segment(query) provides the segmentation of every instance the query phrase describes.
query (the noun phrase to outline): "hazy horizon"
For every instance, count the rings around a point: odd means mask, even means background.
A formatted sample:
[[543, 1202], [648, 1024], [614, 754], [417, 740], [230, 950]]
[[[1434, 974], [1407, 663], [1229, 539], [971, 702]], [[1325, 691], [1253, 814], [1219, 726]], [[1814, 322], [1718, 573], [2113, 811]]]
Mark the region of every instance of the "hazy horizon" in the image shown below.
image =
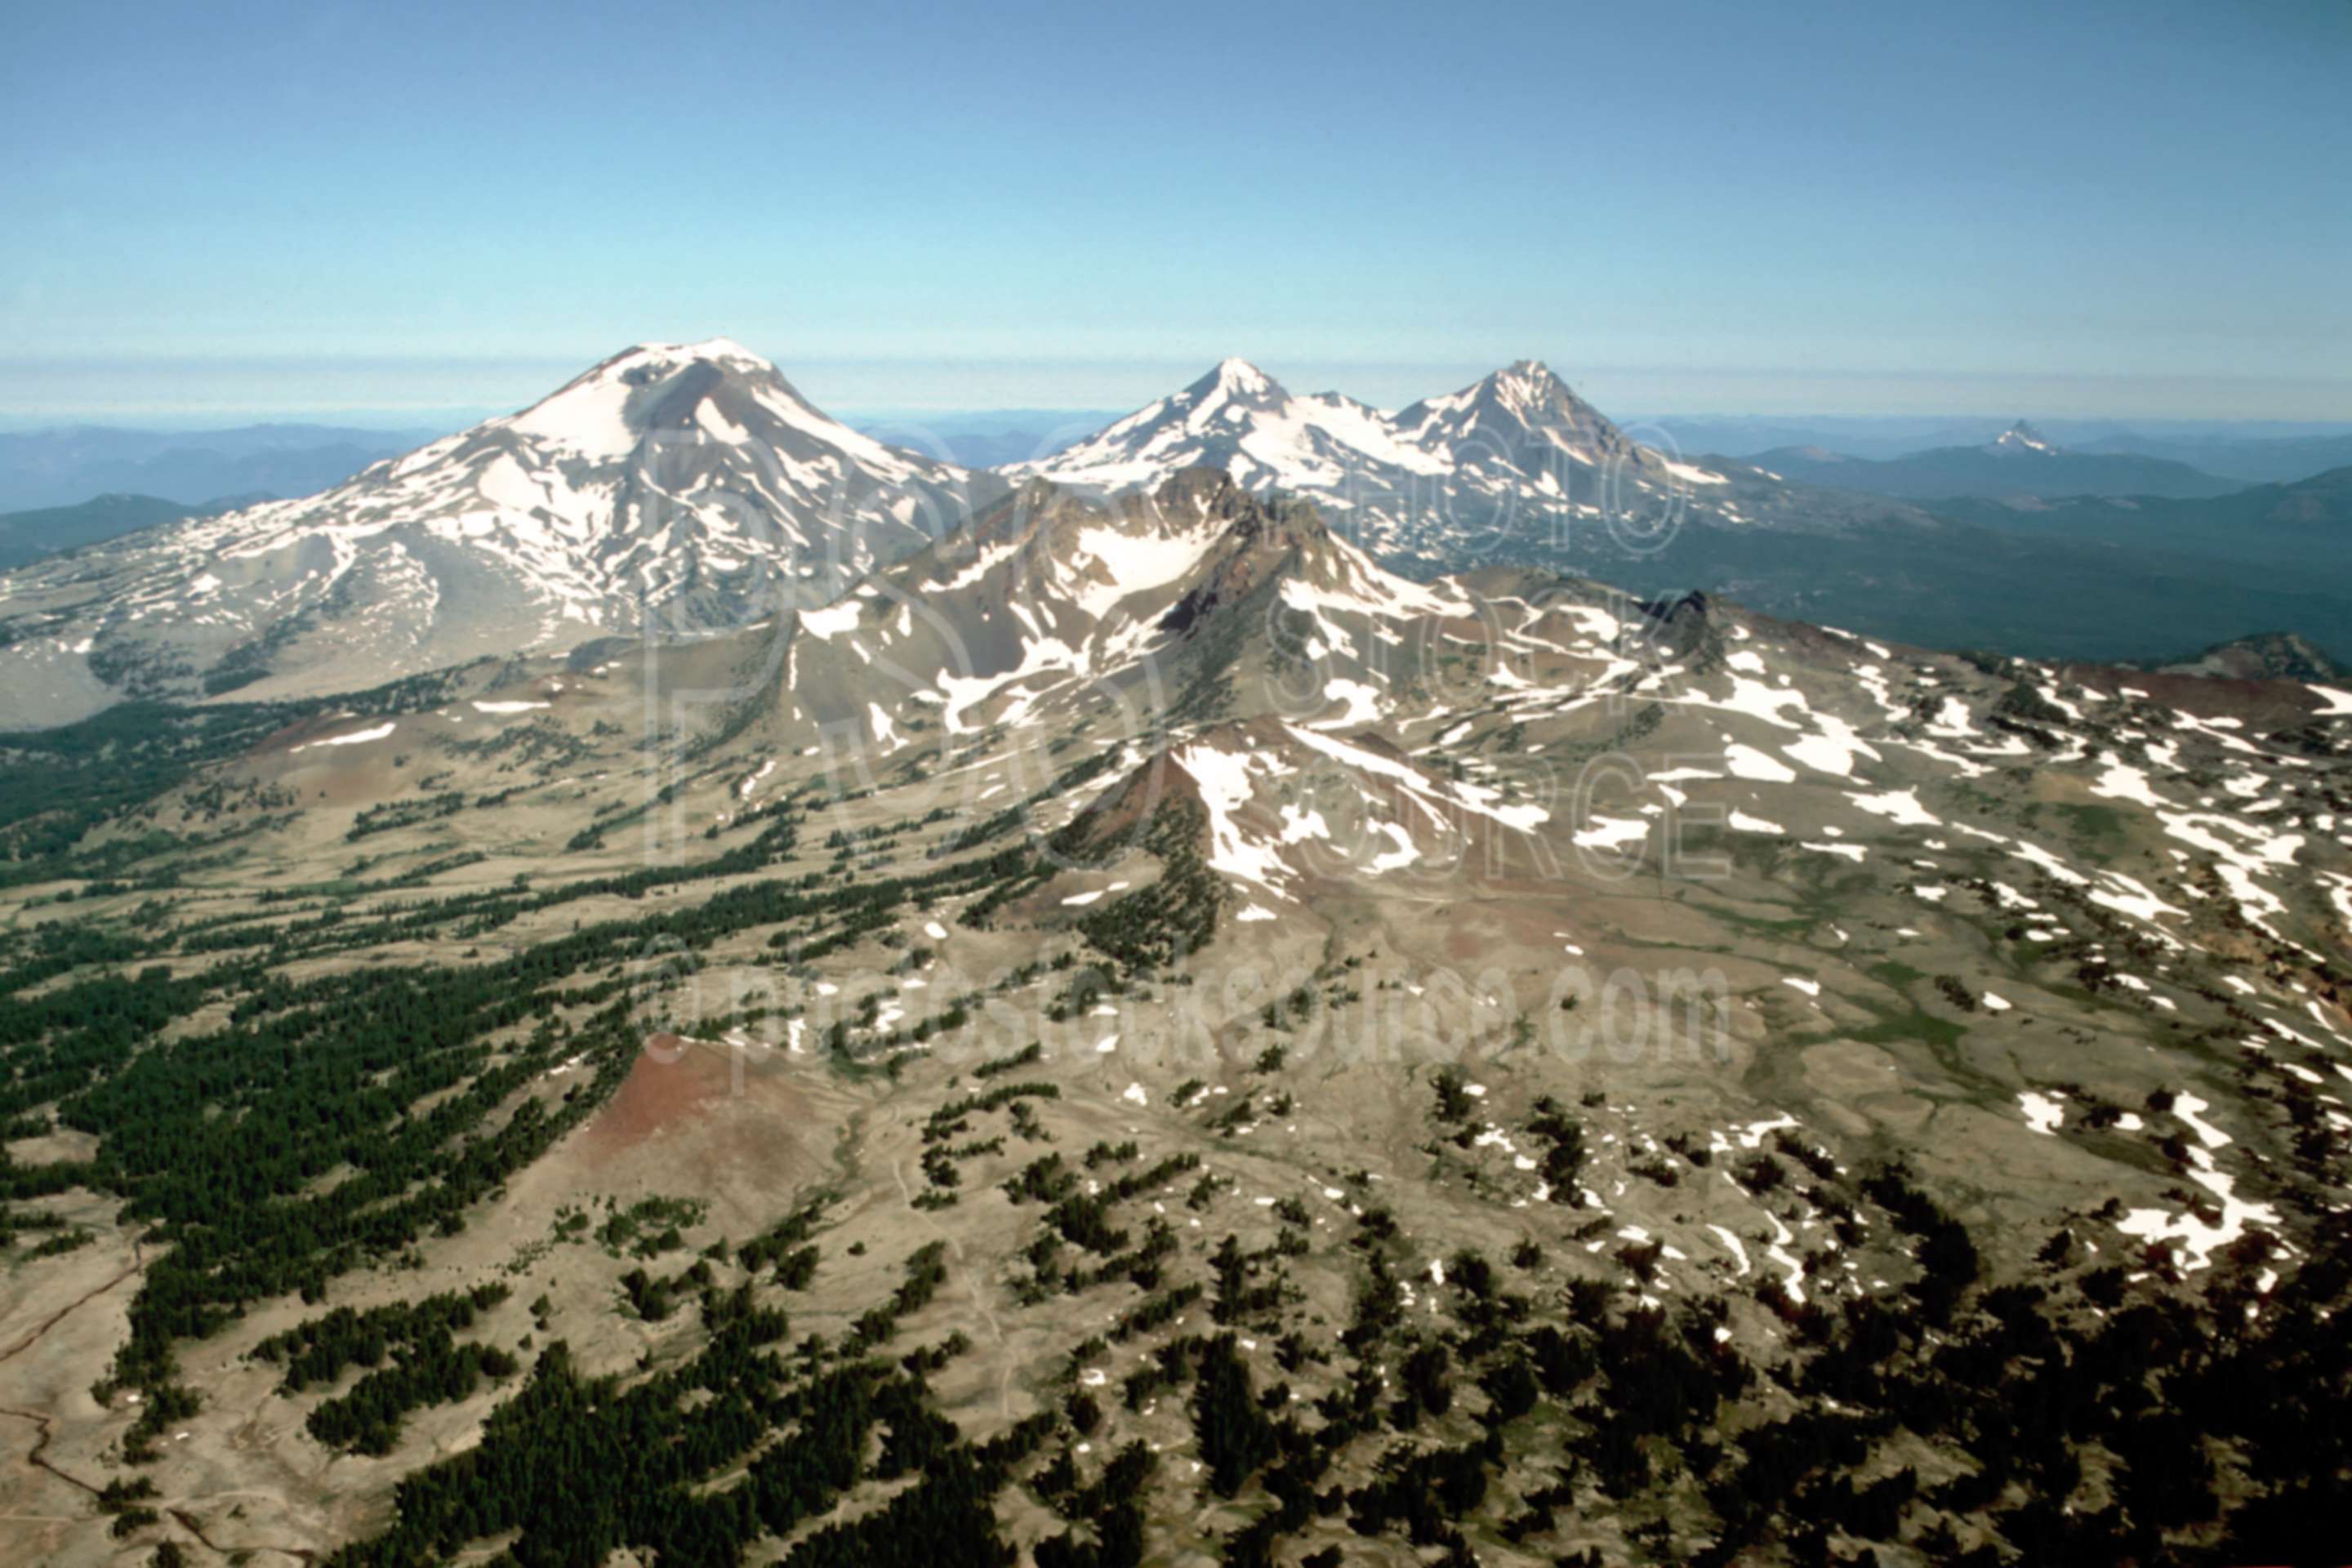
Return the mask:
[[[22, 244], [0, 270], [0, 417], [59, 422], [424, 415], [518, 407], [630, 342], [730, 336], [769, 355], [819, 404], [840, 411], [1135, 407], [1240, 354], [1301, 391], [1332, 387], [1390, 406], [1461, 384], [1517, 357], [1543, 357], [1603, 410], [1764, 415], [1990, 410], [2047, 417], [2352, 420], [2352, 216], [2305, 173], [2352, 163], [2340, 77], [2352, 22], [2345, 7], [1979, 9], [1930, 15], [1840, 5], [1790, 16], [1708, 0], [1627, 17], [1503, 5], [1442, 21], [1412, 7], [1197, 8], [1181, 30], [1052, 5], [998, 14], [850, 15], [809, 30], [782, 9], [735, 5], [659, 25], [615, 5], [577, 7], [560, 25], [428, 4], [400, 15], [268, 5], [226, 15], [156, 10], [125, 28], [102, 13], [47, 7], [15, 18], [0, 102], [11, 159], [0, 192]], [[1966, 82], [1951, 102], [1918, 87]]]
[[[399, 431], [455, 429], [528, 406], [625, 344], [614, 344], [573, 359], [307, 362], [289, 360], [12, 363], [0, 357], [0, 432], [94, 426], [165, 431], [282, 423]], [[2026, 420], [2183, 433], [2207, 429], [2288, 436], [2352, 428], [2352, 405], [2334, 415], [2281, 410], [2217, 414], [2165, 395], [2171, 384], [2120, 377], [1881, 376], [1658, 371], [1620, 366], [1580, 368], [1559, 357], [1542, 357], [1583, 397], [1619, 420], [1929, 423]], [[852, 422], [998, 419], [1011, 413], [1049, 418], [1125, 414], [1179, 389], [1209, 369], [1214, 358], [1095, 363], [953, 365], [790, 358], [748, 341], [820, 408]], [[1444, 362], [1419, 366], [1308, 361], [1277, 363], [1242, 353], [1297, 394], [1335, 391], [1391, 410], [1466, 385], [1507, 363]], [[1937, 401], [1966, 388], [1968, 403]]]

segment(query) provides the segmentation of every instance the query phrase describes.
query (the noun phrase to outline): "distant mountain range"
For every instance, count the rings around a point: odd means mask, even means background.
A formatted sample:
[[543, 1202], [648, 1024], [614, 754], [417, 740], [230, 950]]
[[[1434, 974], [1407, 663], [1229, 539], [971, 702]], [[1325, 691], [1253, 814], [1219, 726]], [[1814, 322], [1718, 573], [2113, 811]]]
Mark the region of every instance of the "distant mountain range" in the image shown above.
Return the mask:
[[267, 494], [223, 498], [192, 504], [148, 495], [102, 494], [78, 504], [0, 514], [0, 569], [21, 565], [53, 552], [68, 550], [188, 517], [210, 516], [274, 499]]
[[2206, 558], [2217, 573], [2236, 574], [2280, 587], [2352, 583], [2352, 466], [2291, 483], [2260, 485], [2200, 500], [2147, 496], [2076, 496], [2053, 500], [1963, 499], [1937, 504], [1937, 510], [1954, 519], [2016, 534], [2041, 543], [2105, 546]]
[[2208, 473], [2249, 483], [2287, 482], [2352, 465], [2352, 432], [2255, 440], [2221, 437], [2158, 437], [2125, 433], [2092, 438], [2077, 448], [2085, 453], [2116, 453], [2150, 457], [2185, 463]]
[[[2163, 422], [2147, 428], [2125, 427], [2114, 421], [2037, 420], [2038, 428], [2055, 445], [2077, 453], [2145, 456], [2185, 464], [2207, 474], [2248, 484], [2289, 481], [2352, 463], [2352, 426], [2246, 422]], [[1850, 458], [1886, 460], [1944, 447], [1984, 446], [1995, 440], [2005, 426], [2000, 421], [1906, 416], [1838, 416], [1794, 417], [1661, 415], [1639, 418], [1630, 427], [1685, 453], [1708, 453], [1749, 459], [1790, 448], [1815, 448]]]
[[[2352, 577], [2283, 577], [2268, 565], [2224, 564], [2175, 539], [2162, 542], [2024, 533], [2020, 514], [1941, 507], [1801, 479], [1768, 463], [1674, 458], [1634, 441], [1538, 362], [1521, 362], [1462, 390], [1389, 415], [1336, 394], [1296, 395], [1237, 359], [1045, 461], [1007, 470], [1112, 494], [1150, 489], [1189, 465], [1221, 468], [1254, 491], [1310, 497], [1339, 530], [1390, 567], [1423, 578], [1482, 564], [1528, 566], [1601, 578], [1639, 596], [1718, 592], [1760, 610], [1935, 647], [1986, 647], [2058, 658], [2161, 658], [2268, 625], [2292, 625], [2334, 647], [2352, 647]], [[1970, 455], [1980, 467], [2028, 475], [2084, 471], [2026, 425]]]
[[312, 494], [334, 486], [373, 462], [404, 452], [441, 432], [431, 430], [381, 430], [277, 423], [209, 431], [165, 432], [87, 426], [0, 434], [0, 511], [70, 506], [104, 494], [144, 495], [192, 505], [217, 497]]
[[1802, 481], [1923, 500], [1957, 497], [2052, 497], [2075, 495], [2218, 496], [2243, 487], [2238, 481], [2209, 474], [2168, 459], [2126, 453], [2084, 453], [2060, 447], [2022, 420], [1992, 440], [1980, 445], [1934, 448], [1885, 460], [1864, 459], [1816, 447], [1785, 447], [1759, 453], [1751, 460], [1759, 467]]
[[1222, 468], [1251, 491], [1311, 498], [1357, 543], [1397, 567], [1428, 576], [1486, 561], [1564, 564], [1600, 574], [1651, 559], [1668, 539], [1694, 528], [1842, 530], [1857, 522], [1922, 521], [1925, 515], [1898, 502], [1813, 491], [1749, 465], [1681, 461], [1631, 438], [1538, 361], [1520, 361], [1459, 390], [1387, 413], [1333, 392], [1297, 395], [1246, 361], [1229, 359], [1195, 382], [1047, 458], [1004, 470], [1105, 494], [1153, 489], [1187, 467]]
[[[2022, 424], [1986, 447], [1918, 458], [2028, 479], [1992, 500], [1918, 502], [1805, 482], [1801, 466], [1681, 458], [1634, 439], [1533, 360], [1391, 414], [1333, 392], [1300, 395], [1239, 359], [1044, 458], [982, 470], [879, 441], [820, 412], [759, 355], [717, 339], [698, 344], [641, 344], [602, 363], [533, 405], [378, 463], [318, 495], [199, 517], [153, 497], [115, 497], [40, 521], [30, 531], [139, 528], [0, 575], [0, 710], [55, 723], [130, 697], [293, 697], [342, 691], [484, 657], [559, 653], [612, 637], [699, 637], [798, 611], [833, 616], [878, 572], [944, 541], [986, 554], [1007, 525], [991, 511], [1017, 488], [1108, 499], [1164, 493], [1188, 472], [1215, 470], [1238, 495], [1312, 504], [1335, 534], [1383, 571], [1416, 581], [1491, 566], [1596, 578], [1643, 600], [1704, 590], [1767, 612], [1918, 644], [2073, 658], [2162, 658], [2276, 626], [2337, 650], [2352, 646], [2352, 571], [2336, 571], [2342, 493], [2320, 481], [2221, 496], [2049, 504], [2032, 492], [2041, 475], [2169, 473], [2156, 458], [2067, 454]], [[1077, 563], [1083, 542], [1058, 571], [1132, 592], [1167, 569], [1174, 542]], [[1055, 629], [1069, 649], [1088, 647], [1099, 626]], [[1256, 568], [1243, 563], [1222, 592], [1247, 592]], [[1897, 466], [1820, 460], [1841, 476]]]

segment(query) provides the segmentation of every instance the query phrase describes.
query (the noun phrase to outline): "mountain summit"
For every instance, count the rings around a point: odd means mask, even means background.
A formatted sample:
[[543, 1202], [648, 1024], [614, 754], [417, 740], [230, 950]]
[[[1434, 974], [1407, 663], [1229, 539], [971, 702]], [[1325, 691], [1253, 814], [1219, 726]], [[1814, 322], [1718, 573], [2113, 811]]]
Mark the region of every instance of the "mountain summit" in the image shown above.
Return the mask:
[[2027, 421], [2021, 419], [1989, 445], [1990, 449], [2002, 455], [2027, 454], [2048, 456], [2057, 455], [2060, 449], [2045, 438]]
[[[1255, 494], [1226, 473], [1193, 467], [1155, 489], [1100, 497], [1035, 480], [975, 519], [971, 528], [872, 576], [835, 605], [799, 616], [787, 665], [788, 705], [819, 728], [792, 743], [862, 731], [886, 755], [929, 724], [959, 737], [1002, 724], [1023, 730], [1115, 692], [1139, 711], [1173, 704], [1188, 711], [1213, 710], [1244, 668], [1247, 686], [1263, 686], [1281, 658], [1322, 661], [1343, 688], [1371, 692], [1370, 665], [1404, 642], [1401, 628], [1421, 617], [1468, 614], [1470, 605], [1456, 591], [1398, 578], [1328, 528], [1311, 503]], [[1286, 627], [1286, 641], [1262, 635], [1272, 625]]]
[[1333, 392], [1298, 396], [1244, 359], [1228, 358], [1186, 386], [1052, 457], [1005, 470], [1019, 477], [1036, 476], [1094, 491], [1155, 490], [1178, 470], [1196, 467], [1221, 468], [1250, 489], [1313, 492], [1319, 498], [1373, 475], [1437, 473], [1440, 468], [1426, 455], [1398, 440], [1386, 414]]
[[1220, 468], [1253, 491], [1286, 491], [1311, 498], [1362, 544], [1377, 552], [1444, 558], [1455, 535], [1475, 536], [1523, 513], [1600, 516], [1604, 486], [1661, 491], [1677, 484], [1721, 484], [1715, 473], [1677, 465], [1633, 441], [1538, 360], [1521, 360], [1450, 395], [1424, 399], [1393, 415], [1333, 392], [1296, 395], [1245, 360], [1229, 359], [1185, 387], [1052, 457], [1006, 470], [1099, 491], [1153, 490], [1184, 467]]
[[730, 341], [637, 344], [600, 363], [534, 405], [376, 464], [323, 494], [144, 531], [0, 579], [0, 689], [29, 710], [64, 718], [121, 696], [253, 689], [256, 695], [345, 689], [488, 654], [561, 649], [609, 632], [695, 633], [829, 601], [863, 574], [950, 530], [1003, 482], [879, 443], [815, 409], [769, 362]]
[[1457, 478], [1498, 497], [1517, 487], [1561, 495], [1576, 488], [1575, 476], [1616, 469], [1643, 479], [1665, 479], [1670, 469], [1664, 457], [1635, 443], [1540, 361], [1521, 360], [1449, 396], [1423, 400], [1403, 410], [1393, 422], [1402, 438], [1423, 452], [1441, 458]]

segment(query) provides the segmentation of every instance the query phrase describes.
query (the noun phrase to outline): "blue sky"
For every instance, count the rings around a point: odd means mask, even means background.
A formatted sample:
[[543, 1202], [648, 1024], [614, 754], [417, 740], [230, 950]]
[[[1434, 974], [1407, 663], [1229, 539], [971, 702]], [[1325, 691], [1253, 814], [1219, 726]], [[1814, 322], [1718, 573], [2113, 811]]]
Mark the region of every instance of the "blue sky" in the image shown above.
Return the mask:
[[517, 405], [630, 341], [730, 335], [773, 358], [818, 401], [843, 409], [1129, 406], [1238, 353], [1294, 384], [1397, 403], [1532, 354], [1618, 410], [1929, 412], [2352, 419], [2351, 8], [2338, 4], [1926, 6], [1280, 5], [1238, 5], [15, 6], [0, 62], [0, 416], [117, 419], [252, 413], [419, 415]]

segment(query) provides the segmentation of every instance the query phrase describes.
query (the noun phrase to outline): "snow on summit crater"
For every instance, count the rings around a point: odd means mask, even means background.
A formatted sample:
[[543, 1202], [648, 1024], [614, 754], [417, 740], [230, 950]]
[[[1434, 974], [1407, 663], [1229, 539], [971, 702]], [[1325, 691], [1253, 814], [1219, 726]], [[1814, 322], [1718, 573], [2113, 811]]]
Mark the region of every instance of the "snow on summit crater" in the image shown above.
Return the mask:
[[[1003, 480], [886, 445], [816, 409], [763, 357], [725, 337], [689, 342], [642, 342], [600, 361], [535, 403], [373, 466], [325, 492], [127, 536], [66, 565], [39, 562], [5, 580], [17, 603], [60, 616], [65, 645], [99, 669], [168, 668], [193, 685], [218, 690], [225, 659], [252, 697], [277, 694], [271, 673], [285, 671], [291, 689], [345, 689], [488, 654], [561, 648], [611, 631], [701, 632], [827, 601], [863, 574], [949, 531], [1006, 488]], [[0, 649], [0, 697], [10, 692], [14, 657]]]

